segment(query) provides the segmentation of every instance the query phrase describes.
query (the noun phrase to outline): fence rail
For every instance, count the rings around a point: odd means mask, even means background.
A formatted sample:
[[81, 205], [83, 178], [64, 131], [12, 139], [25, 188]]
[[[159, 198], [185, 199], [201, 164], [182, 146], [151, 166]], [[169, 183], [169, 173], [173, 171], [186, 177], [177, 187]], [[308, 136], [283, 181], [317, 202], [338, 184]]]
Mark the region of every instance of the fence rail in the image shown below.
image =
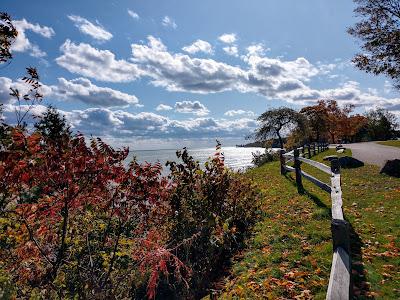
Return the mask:
[[[330, 166], [311, 160], [312, 155], [328, 150], [328, 144], [314, 144], [306, 145], [288, 152], [283, 149], [280, 150], [281, 174], [284, 175], [288, 172], [295, 172], [297, 189], [299, 193], [304, 193], [304, 188], [302, 182], [303, 177], [330, 194], [332, 206], [332, 216], [331, 225], [333, 248], [333, 255], [329, 283], [326, 298], [327, 300], [346, 299], [351, 299], [351, 263], [350, 252], [349, 223], [343, 219], [340, 167], [338, 158], [334, 156], [328, 157], [331, 165]], [[330, 185], [301, 170], [301, 163], [308, 164], [330, 175], [331, 176]], [[287, 165], [290, 162], [294, 162], [294, 167]]]

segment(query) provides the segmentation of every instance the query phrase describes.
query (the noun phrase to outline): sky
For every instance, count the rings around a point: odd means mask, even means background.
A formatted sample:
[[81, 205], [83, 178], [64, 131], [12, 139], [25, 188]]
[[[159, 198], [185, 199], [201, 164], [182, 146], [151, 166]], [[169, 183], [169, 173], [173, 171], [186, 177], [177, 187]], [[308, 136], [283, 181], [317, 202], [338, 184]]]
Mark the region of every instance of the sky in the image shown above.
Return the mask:
[[272, 107], [287, 106], [297, 109], [321, 99], [335, 99], [342, 105], [355, 103], [357, 114], [378, 106], [400, 115], [400, 97], [389, 80], [359, 71], [351, 64], [351, 59], [360, 49], [360, 43], [347, 34], [346, 29], [358, 20], [353, 14], [354, 4], [348, 0], [309, 0], [305, 1], [285, 0], [217, 0], [194, 1], [190, 0], [128, 0], [44, 1], [2, 0], [2, 10], [11, 15], [20, 34], [12, 46], [14, 58], [10, 64], [0, 66], [0, 103], [4, 103], [6, 120], [12, 121], [16, 103], [9, 96], [10, 87], [23, 88], [20, 78], [24, 75], [25, 67], [34, 65], [40, 74], [44, 101], [32, 110], [35, 115], [43, 112], [46, 105], [52, 104], [64, 114], [75, 131], [101, 137], [117, 146], [127, 145], [135, 149], [161, 149], [187, 146], [196, 147], [214, 145], [217, 138], [226, 146], [241, 143], [257, 126], [256, 117]]

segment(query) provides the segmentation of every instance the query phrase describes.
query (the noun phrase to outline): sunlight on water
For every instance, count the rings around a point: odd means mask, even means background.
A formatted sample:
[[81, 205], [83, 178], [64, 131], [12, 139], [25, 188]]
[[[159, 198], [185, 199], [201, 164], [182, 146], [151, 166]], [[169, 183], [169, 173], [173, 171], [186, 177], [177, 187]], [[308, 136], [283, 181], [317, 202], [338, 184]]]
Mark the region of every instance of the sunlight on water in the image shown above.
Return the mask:
[[[259, 152], [264, 152], [264, 148], [257, 148], [253, 147], [249, 148], [233, 147], [223, 147], [222, 151], [225, 156], [225, 165], [234, 170], [243, 170], [251, 166], [253, 166], [252, 161], [252, 153]], [[176, 154], [176, 150], [139, 150], [137, 151], [132, 151], [130, 155], [132, 156], [136, 156], [139, 162], [145, 162], [154, 163], [158, 161], [164, 166], [168, 160], [173, 161], [177, 161]], [[189, 149], [189, 154], [191, 155], [202, 164], [211, 156], [213, 156], [215, 152], [215, 148], [205, 148], [203, 149]]]

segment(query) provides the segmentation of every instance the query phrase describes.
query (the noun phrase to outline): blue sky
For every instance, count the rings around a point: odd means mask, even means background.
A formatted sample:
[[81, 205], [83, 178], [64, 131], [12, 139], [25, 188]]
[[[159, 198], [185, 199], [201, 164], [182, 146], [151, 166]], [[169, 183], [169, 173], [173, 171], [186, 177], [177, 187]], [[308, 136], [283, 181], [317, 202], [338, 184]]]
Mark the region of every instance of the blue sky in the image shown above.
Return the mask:
[[[337, 99], [341, 104], [354, 103], [359, 113], [376, 106], [383, 106], [399, 114], [400, 98], [391, 87], [391, 83], [383, 77], [376, 77], [357, 70], [349, 62], [360, 46], [345, 31], [355, 22], [353, 1], [308, 0], [252, 1], [191, 1], [185, 0], [165, 1], [41, 1], [3, 0], [3, 9], [13, 17], [21, 34], [13, 47], [14, 59], [10, 65], [0, 68], [0, 101], [6, 105], [6, 118], [11, 118], [14, 103], [8, 96], [9, 86], [22, 86], [18, 80], [22, 75], [26, 66], [36, 66], [41, 76], [45, 98], [43, 105], [52, 104], [65, 114], [75, 130], [105, 138], [114, 144], [128, 144], [137, 149], [211, 145], [216, 137], [229, 145], [242, 141], [256, 126], [255, 118], [268, 108], [285, 105], [295, 109], [325, 98]], [[38, 105], [34, 111], [39, 114], [44, 108]]]

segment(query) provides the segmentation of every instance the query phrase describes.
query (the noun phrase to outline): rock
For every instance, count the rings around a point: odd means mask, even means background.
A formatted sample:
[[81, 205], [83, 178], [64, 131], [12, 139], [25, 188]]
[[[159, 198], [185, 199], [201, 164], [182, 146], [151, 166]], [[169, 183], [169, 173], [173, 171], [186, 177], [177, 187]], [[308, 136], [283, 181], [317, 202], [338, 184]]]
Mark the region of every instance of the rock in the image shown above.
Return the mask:
[[339, 149], [335, 152], [340, 153], [342, 153], [346, 150], [342, 148], [343, 149]]
[[400, 178], [400, 159], [395, 159], [393, 160], [388, 160], [380, 172], [381, 173], [387, 174], [387, 175], [395, 177]]
[[352, 157], [346, 156], [342, 157], [340, 157], [339, 160], [340, 166], [343, 168], [357, 168], [363, 166], [364, 166], [364, 164], [363, 162]]
[[334, 159], [336, 159], [339, 157], [336, 155], [328, 155], [330, 156], [326, 156], [322, 159], [325, 161], [330, 161]]
[[346, 148], [342, 145], [340, 144], [336, 146], [336, 150], [340, 150], [341, 149], [345, 150]]

